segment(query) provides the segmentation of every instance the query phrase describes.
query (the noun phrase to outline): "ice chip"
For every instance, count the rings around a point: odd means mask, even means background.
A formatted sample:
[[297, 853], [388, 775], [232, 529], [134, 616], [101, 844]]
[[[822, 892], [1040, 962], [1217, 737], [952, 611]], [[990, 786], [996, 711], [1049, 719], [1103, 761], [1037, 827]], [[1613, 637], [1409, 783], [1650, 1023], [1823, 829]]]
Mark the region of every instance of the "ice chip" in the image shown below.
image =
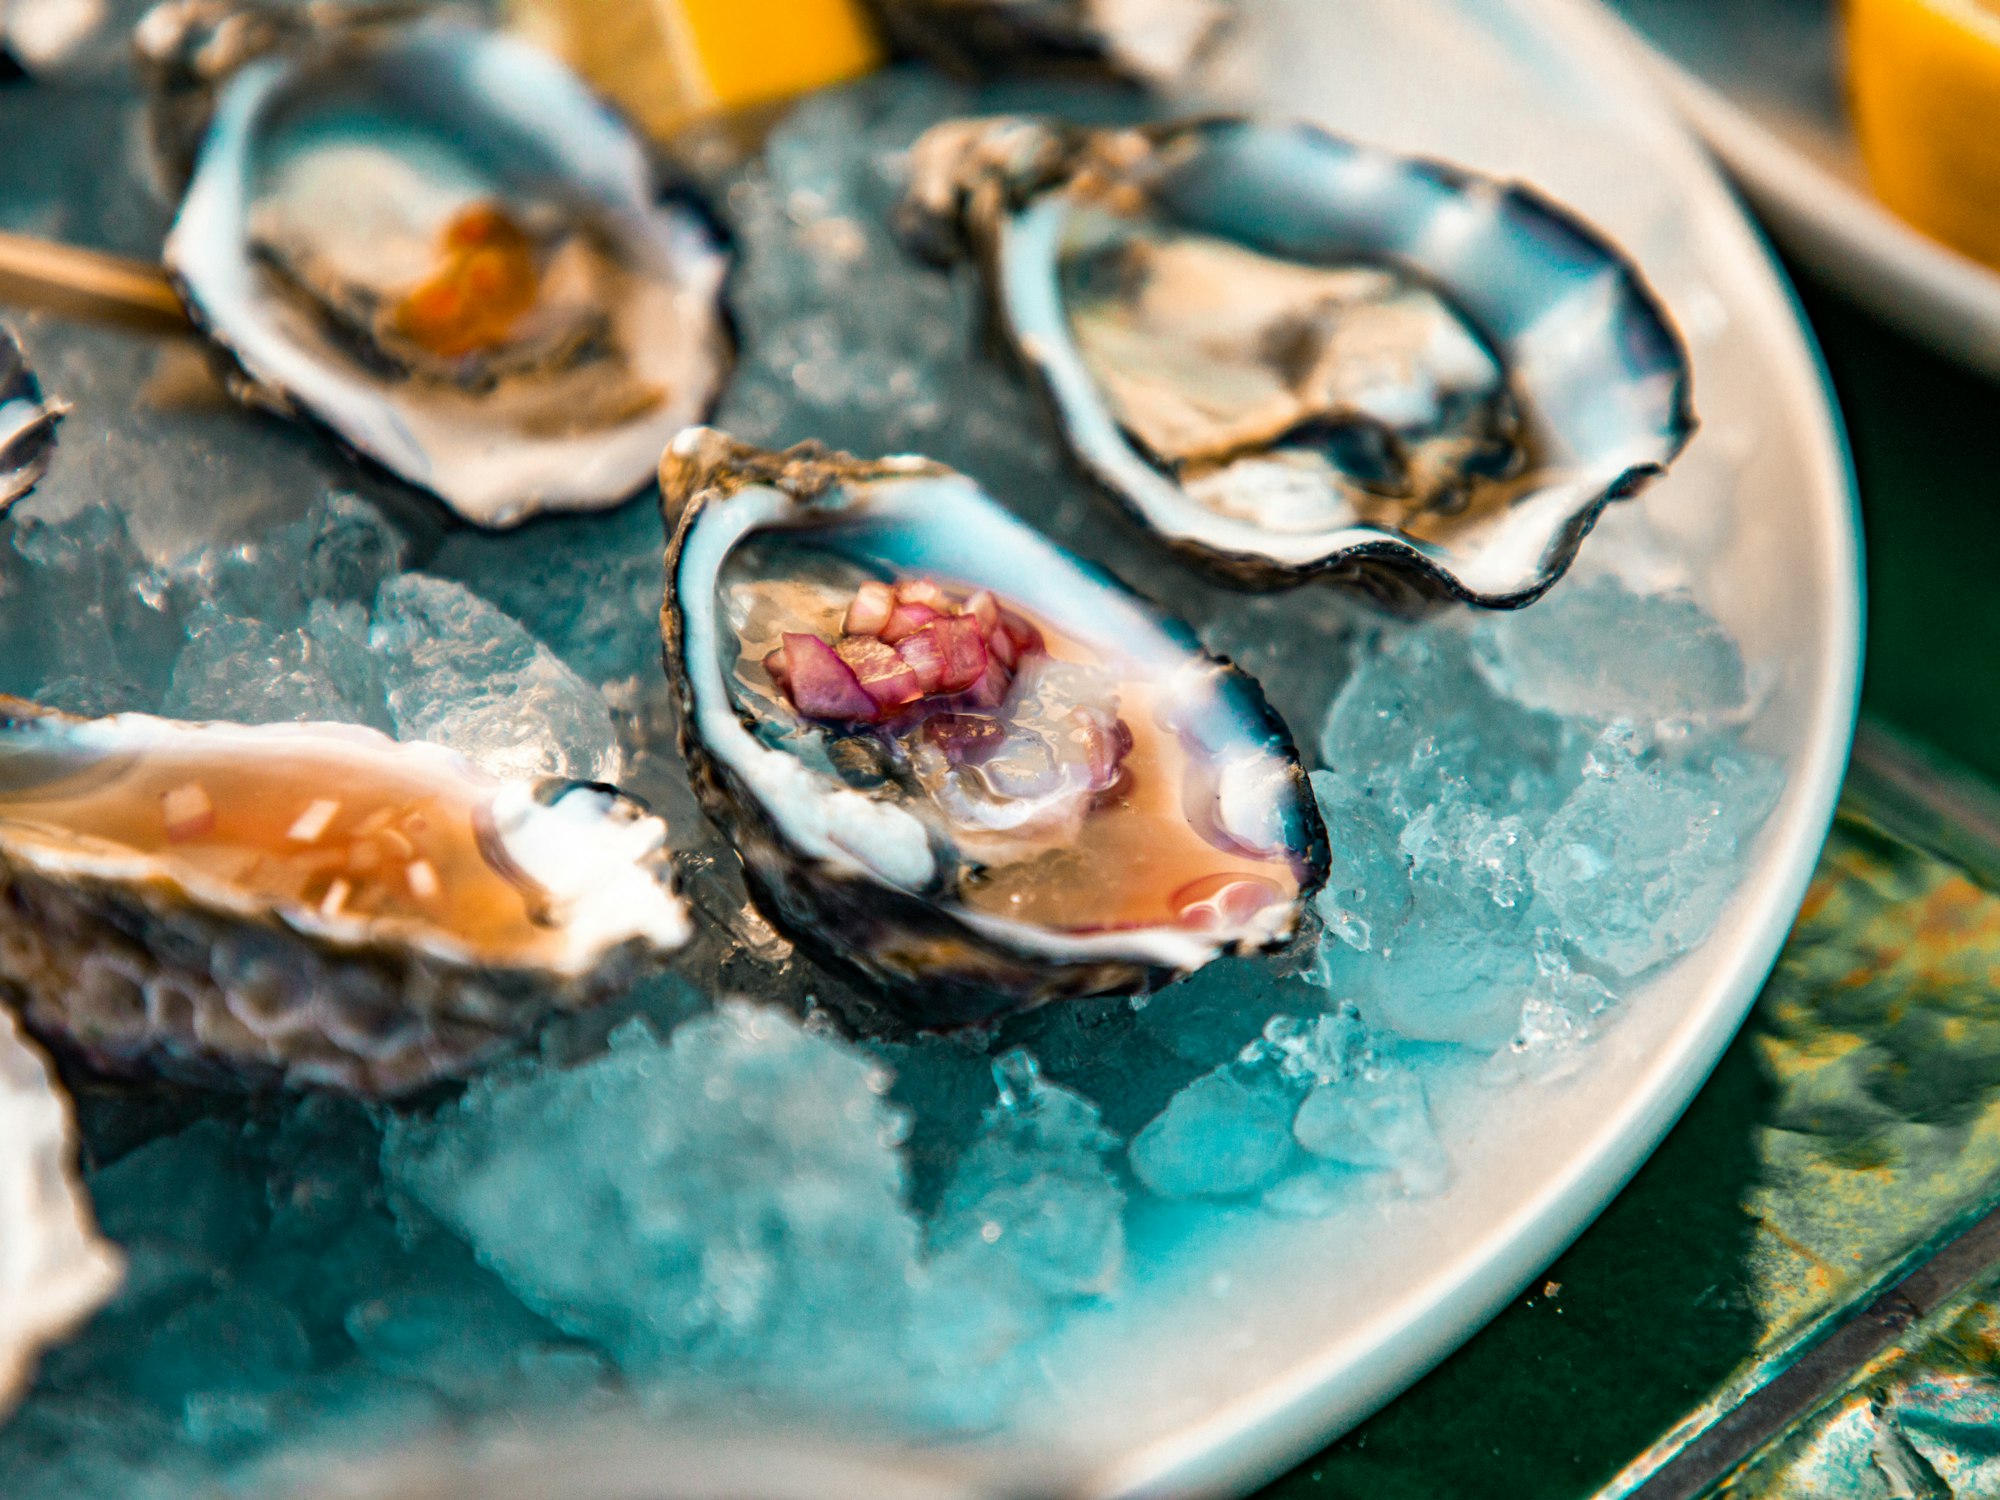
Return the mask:
[[0, 670], [0, 690], [34, 697], [48, 687], [47, 701], [79, 709], [98, 706], [87, 684], [107, 684], [121, 707], [155, 708], [166, 689], [182, 639], [180, 597], [159, 584], [150, 563], [131, 536], [122, 510], [96, 503], [56, 523], [29, 517], [15, 523], [11, 547], [0, 551], [0, 626], [9, 646]]
[[1245, 1063], [1265, 1062], [1275, 1066], [1279, 1074], [1302, 1087], [1350, 1078], [1370, 1058], [1368, 1033], [1357, 1006], [1345, 1001], [1329, 1012], [1308, 1017], [1286, 1014], [1273, 1015], [1263, 1029], [1261, 1042], [1244, 1052]]
[[306, 598], [367, 605], [387, 579], [402, 570], [410, 552], [410, 542], [377, 508], [352, 493], [334, 492], [286, 536], [287, 543], [303, 539], [299, 584]]
[[1296, 1105], [1292, 1093], [1272, 1078], [1245, 1083], [1229, 1065], [1199, 1077], [1180, 1091], [1134, 1140], [1128, 1154], [1134, 1174], [1153, 1194], [1170, 1199], [1241, 1196], [1254, 1192], [1280, 1175], [1292, 1153], [1291, 1122]]
[[1525, 821], [1518, 814], [1497, 815], [1487, 809], [1462, 800], [1444, 800], [1426, 806], [1406, 823], [1399, 839], [1400, 849], [1418, 878], [1458, 891], [1470, 899], [1484, 898], [1502, 909], [1513, 909], [1533, 894], [1526, 865], [1534, 846]]
[[1412, 898], [1409, 858], [1400, 845], [1388, 812], [1388, 794], [1333, 772], [1320, 770], [1311, 774], [1311, 784], [1327, 828], [1331, 859], [1328, 879], [1314, 901], [1328, 934], [1362, 953], [1389, 941], [1408, 913]]
[[543, 529], [543, 544], [525, 550], [517, 537], [464, 528], [454, 531], [427, 565], [427, 572], [455, 580], [515, 618], [585, 680], [598, 685], [639, 674], [659, 675], [658, 621], [663, 587], [661, 560], [666, 540], [658, 505], [640, 502], [599, 514], [548, 518], [536, 524]]
[[980, 1247], [986, 1259], [1002, 1263], [1031, 1288], [1055, 1296], [1102, 1295], [1115, 1287], [1124, 1260], [1123, 1193], [1105, 1166], [1104, 1156], [1118, 1142], [1099, 1122], [1097, 1110], [1078, 1094], [1043, 1080], [1031, 1054], [1016, 1049], [994, 1063], [999, 1099], [985, 1114], [980, 1135], [962, 1159], [941, 1200], [929, 1240], [935, 1255]]
[[1495, 692], [1474, 664], [1466, 632], [1449, 617], [1415, 626], [1384, 626], [1362, 641], [1355, 666], [1328, 711], [1319, 740], [1319, 754], [1326, 768], [1383, 794], [1393, 815], [1410, 816], [1441, 795], [1456, 795], [1501, 812], [1529, 815], [1557, 804], [1576, 757], [1572, 734], [1558, 717], [1526, 708]]
[[460, 1237], [529, 1305], [562, 1328], [609, 1351], [627, 1372], [646, 1373], [692, 1364], [754, 1370], [762, 1381], [837, 1394], [881, 1359], [881, 1341], [904, 1322], [917, 1265], [918, 1229], [905, 1204], [898, 1113], [883, 1098], [887, 1080], [868, 1057], [781, 1014], [733, 1002], [684, 1024], [664, 1043], [636, 1021], [612, 1035], [607, 1053], [574, 1069], [503, 1068], [481, 1078], [433, 1119], [399, 1118], [390, 1124], [382, 1158], [389, 1180]]
[[1686, 593], [1635, 594], [1612, 575], [1563, 581], [1533, 608], [1485, 617], [1476, 632], [1477, 659], [1492, 687], [1524, 705], [1576, 718], [1667, 720], [1718, 716], [1743, 708], [1747, 698], [1745, 670], [1738, 648], [1729, 635]]
[[1619, 975], [1633, 977], [1687, 950], [1707, 934], [1722, 912], [1738, 867], [1737, 820], [1724, 811], [1717, 779], [1685, 765], [1628, 763], [1584, 779], [1549, 822], [1529, 863], [1537, 893], [1555, 913], [1565, 938], [1583, 955]]
[[169, 716], [194, 720], [220, 719], [248, 723], [295, 721], [357, 722], [387, 729], [387, 716], [369, 672], [354, 665], [355, 644], [338, 615], [322, 614], [308, 627], [280, 631], [258, 621], [225, 614], [204, 602], [190, 619], [187, 642], [177, 660], [162, 710]]
[[463, 586], [419, 571], [391, 577], [377, 594], [370, 642], [377, 658], [397, 736], [446, 744], [497, 774], [513, 776], [553, 775], [600, 781], [616, 781], [621, 767], [621, 752], [605, 698], [504, 612]]
[[1293, 1134], [1299, 1145], [1318, 1158], [1364, 1170], [1394, 1173], [1408, 1192], [1425, 1195], [1442, 1189], [1446, 1174], [1444, 1153], [1432, 1124], [1422, 1082], [1406, 1067], [1374, 1062], [1347, 1076], [1315, 1085], [1302, 1102], [1293, 1123]]
[[383, 582], [401, 569], [411, 550], [408, 538], [372, 505], [352, 493], [324, 492], [294, 519], [236, 545], [218, 545], [182, 563], [177, 573], [198, 594], [228, 614], [257, 619], [280, 630], [298, 624], [314, 599], [368, 605]]

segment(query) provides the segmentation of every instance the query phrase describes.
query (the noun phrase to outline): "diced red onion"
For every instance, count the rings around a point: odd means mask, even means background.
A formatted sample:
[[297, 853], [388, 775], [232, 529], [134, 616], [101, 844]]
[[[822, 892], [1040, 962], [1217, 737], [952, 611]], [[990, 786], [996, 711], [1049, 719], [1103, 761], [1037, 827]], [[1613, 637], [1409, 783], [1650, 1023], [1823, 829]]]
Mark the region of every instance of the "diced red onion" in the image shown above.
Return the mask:
[[819, 719], [873, 722], [880, 713], [875, 699], [865, 689], [855, 672], [830, 645], [816, 636], [787, 632], [783, 638], [786, 687], [794, 705], [802, 714]]
[[912, 634], [944, 616], [937, 610], [923, 604], [897, 603], [888, 619], [877, 633], [887, 644], [894, 645]]
[[1044, 639], [1039, 629], [1012, 610], [1001, 610], [999, 628], [1007, 634], [1014, 646], [1017, 655], [1027, 655], [1044, 649]]
[[834, 648], [839, 657], [851, 668], [862, 689], [883, 710], [894, 709], [924, 696], [917, 673], [894, 648], [871, 636], [848, 636], [839, 641]]
[[942, 616], [928, 627], [937, 639], [945, 663], [939, 691], [951, 693], [969, 689], [987, 673], [990, 654], [977, 620], [970, 615]]
[[1012, 675], [996, 660], [989, 660], [984, 673], [964, 694], [963, 701], [968, 707], [980, 709], [999, 708], [1006, 702], [1012, 683]]
[[895, 593], [891, 586], [883, 582], [871, 580], [862, 584], [846, 612], [843, 629], [849, 635], [877, 635], [889, 621], [897, 603]]
[[915, 673], [920, 687], [926, 695], [940, 691], [945, 672], [945, 657], [934, 628], [926, 627], [897, 642], [894, 649]]
[[[845, 613], [842, 637], [832, 644], [811, 636], [786, 634], [783, 648], [766, 656], [763, 664], [773, 680], [803, 714], [817, 718], [881, 722], [933, 695], [961, 695], [969, 708], [998, 708], [1009, 698], [1015, 670], [1028, 653], [1044, 649], [1041, 632], [1020, 615], [1003, 607], [990, 590], [978, 589], [957, 605], [937, 582], [919, 577], [892, 585], [871, 579], [859, 586]], [[1113, 715], [1103, 721], [1080, 720], [1090, 774], [1108, 785], [1131, 740]], [[1113, 730], [1126, 738], [1114, 744]]]
[[969, 596], [963, 606], [963, 612], [971, 615], [979, 621], [983, 634], [990, 639], [1000, 622], [1000, 607], [991, 591], [981, 589]]
[[1071, 710], [1072, 741], [1081, 749], [1093, 791], [1101, 791], [1113, 785], [1118, 778], [1123, 760], [1132, 748], [1133, 740], [1130, 728], [1123, 719], [1104, 709], [1079, 705]]

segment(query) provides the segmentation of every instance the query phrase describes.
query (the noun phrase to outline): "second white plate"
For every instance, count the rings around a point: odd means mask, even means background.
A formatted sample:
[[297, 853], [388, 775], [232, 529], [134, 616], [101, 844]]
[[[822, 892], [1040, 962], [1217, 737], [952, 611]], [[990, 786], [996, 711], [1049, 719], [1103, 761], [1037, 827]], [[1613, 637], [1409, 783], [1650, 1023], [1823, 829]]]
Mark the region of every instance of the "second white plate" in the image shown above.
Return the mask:
[[1775, 236], [1799, 261], [1909, 335], [1976, 369], [2000, 378], [2000, 274], [1930, 239], [1889, 212], [1870, 193], [1846, 111], [1835, 0], [1718, 0], [1697, 6], [1682, 0], [1609, 0], [1650, 49], [1667, 91], [1744, 188]]

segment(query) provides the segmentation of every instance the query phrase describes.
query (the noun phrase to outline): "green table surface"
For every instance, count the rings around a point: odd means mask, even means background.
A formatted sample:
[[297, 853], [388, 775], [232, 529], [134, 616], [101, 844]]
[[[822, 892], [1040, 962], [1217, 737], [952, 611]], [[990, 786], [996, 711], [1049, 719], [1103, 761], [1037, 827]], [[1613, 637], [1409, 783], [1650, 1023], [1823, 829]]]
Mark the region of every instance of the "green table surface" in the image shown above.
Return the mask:
[[1864, 713], [1885, 731], [1859, 759], [1806, 910], [1751, 1020], [1667, 1141], [1623, 1193], [1526, 1294], [1407, 1394], [1267, 1490], [1262, 1498], [1479, 1496], [1499, 1500], [1573, 1500], [1600, 1495], [1923, 1496], [2000, 1493], [2000, 1312], [2000, 1219], [1983, 1219], [2000, 1196], [2000, 905], [1988, 891], [2000, 864], [1978, 826], [1991, 816], [1984, 778], [2000, 783], [2000, 476], [2000, 389], [1908, 341], [1791, 268], [1849, 427], [1862, 502], [1869, 591]]

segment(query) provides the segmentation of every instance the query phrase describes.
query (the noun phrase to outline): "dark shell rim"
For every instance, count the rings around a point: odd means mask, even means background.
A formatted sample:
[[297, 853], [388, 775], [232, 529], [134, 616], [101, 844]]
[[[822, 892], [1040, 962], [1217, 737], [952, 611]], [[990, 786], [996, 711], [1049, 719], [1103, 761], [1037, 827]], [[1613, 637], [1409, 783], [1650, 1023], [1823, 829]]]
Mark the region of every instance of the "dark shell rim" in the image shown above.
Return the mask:
[[[939, 264], [969, 253], [980, 267], [990, 321], [1020, 368], [1028, 375], [1067, 455], [1096, 488], [1157, 541], [1224, 581], [1249, 589], [1282, 589], [1386, 566], [1400, 573], [1423, 595], [1494, 610], [1525, 608], [1560, 580], [1608, 505], [1632, 498], [1668, 471], [1698, 431], [1689, 348], [1664, 303], [1635, 262], [1605, 232], [1534, 184], [1487, 175], [1457, 163], [1361, 142], [1308, 120], [1271, 122], [1240, 114], [1216, 113], [1127, 128], [1099, 129], [1005, 116], [946, 121], [932, 131], [960, 130], [972, 146], [999, 128], [1028, 128], [1033, 146], [1010, 162], [965, 153], [951, 205], [922, 204], [907, 195], [899, 209], [899, 228], [914, 252]], [[1671, 352], [1674, 375], [1660, 457], [1626, 466], [1555, 524], [1537, 563], [1515, 588], [1481, 589], [1468, 585], [1454, 568], [1396, 532], [1368, 522], [1327, 532], [1328, 551], [1295, 565], [1160, 532], [1141, 505], [1070, 439], [1066, 414], [1044, 358], [1018, 339], [1005, 306], [999, 260], [1005, 221], [1042, 197], [1063, 192], [1106, 141], [1137, 140], [1154, 156], [1225, 130], [1282, 133], [1383, 157], [1455, 194], [1483, 187], [1586, 245], [1616, 277], [1621, 292], [1663, 348]], [[1152, 466], [1122, 431], [1116, 438], [1136, 461]]]

